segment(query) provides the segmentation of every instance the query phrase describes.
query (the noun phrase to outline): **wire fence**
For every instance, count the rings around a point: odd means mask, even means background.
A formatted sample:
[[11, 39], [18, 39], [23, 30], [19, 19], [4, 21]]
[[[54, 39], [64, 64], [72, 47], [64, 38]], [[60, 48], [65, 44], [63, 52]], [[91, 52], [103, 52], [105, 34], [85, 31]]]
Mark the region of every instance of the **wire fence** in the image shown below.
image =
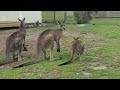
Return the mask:
[[42, 14], [42, 21], [45, 22], [49, 23], [50, 22], [54, 22], [58, 20], [64, 20], [66, 17], [66, 23], [75, 23], [74, 16], [73, 15], [73, 11], [43, 11]]
[[[93, 21], [92, 19], [89, 23], [101, 25], [120, 25], [120, 11], [98, 11], [98, 12], [94, 20]], [[71, 24], [75, 23], [75, 21], [73, 11], [42, 11], [42, 21], [47, 23], [51, 23], [59, 20], [64, 20], [65, 16], [66, 18], [66, 23]], [[101, 20], [97, 22], [95, 20], [96, 18], [99, 19]], [[112, 23], [111, 21], [112, 19]]]

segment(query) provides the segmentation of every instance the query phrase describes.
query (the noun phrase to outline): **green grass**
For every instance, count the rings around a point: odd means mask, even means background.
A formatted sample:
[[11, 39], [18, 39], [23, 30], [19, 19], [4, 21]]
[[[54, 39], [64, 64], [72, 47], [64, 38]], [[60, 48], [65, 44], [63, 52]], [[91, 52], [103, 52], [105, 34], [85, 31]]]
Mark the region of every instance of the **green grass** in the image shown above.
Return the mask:
[[95, 19], [89, 22], [91, 23], [101, 25], [120, 25], [120, 18], [99, 18]]
[[[82, 32], [82, 33], [83, 34], [79, 35], [85, 46], [85, 51], [83, 55], [81, 56], [80, 57], [80, 61], [79, 58], [69, 65], [59, 67], [58, 64], [60, 64], [64, 62], [69, 60], [71, 56], [71, 52], [68, 52], [67, 49], [69, 47], [65, 47], [60, 50], [62, 50], [60, 55], [62, 55], [64, 59], [60, 60], [56, 60], [51, 62], [50, 61], [42, 60], [40, 63], [24, 67], [16, 69], [4, 69], [0, 68], [0, 78], [5, 79], [50, 79], [119, 79], [120, 77], [120, 26], [115, 25], [119, 18], [104, 18], [106, 19], [100, 18], [102, 19], [98, 18], [97, 19], [93, 19], [90, 23], [94, 23], [96, 25], [90, 26], [82, 26], [84, 27], [76, 26], [77, 25], [66, 24], [66, 29], [68, 30]], [[27, 30], [27, 32], [31, 32], [29, 33], [43, 31], [48, 28], [56, 28], [57, 26], [51, 24], [49, 27], [33, 28]], [[66, 46], [69, 46], [69, 43], [73, 40], [72, 35], [73, 34], [69, 35], [65, 34], [67, 35], [63, 35], [63, 37], [66, 43]], [[56, 51], [56, 47], [54, 50], [54, 53], [55, 57], [58, 57], [59, 55]], [[31, 58], [31, 60], [35, 60], [35, 56]], [[2, 55], [1, 57], [0, 55], [0, 59], [3, 59]], [[23, 60], [25, 61], [30, 60], [28, 59]]]
[[[54, 11], [42, 11], [42, 17], [43, 23], [45, 21], [49, 22], [53, 22], [54, 20]], [[71, 11], [67, 11], [67, 14], [69, 18], [67, 18], [66, 23], [75, 23], [73, 15], [73, 12]], [[64, 11], [56, 11], [56, 15], [55, 20], [64, 20]]]

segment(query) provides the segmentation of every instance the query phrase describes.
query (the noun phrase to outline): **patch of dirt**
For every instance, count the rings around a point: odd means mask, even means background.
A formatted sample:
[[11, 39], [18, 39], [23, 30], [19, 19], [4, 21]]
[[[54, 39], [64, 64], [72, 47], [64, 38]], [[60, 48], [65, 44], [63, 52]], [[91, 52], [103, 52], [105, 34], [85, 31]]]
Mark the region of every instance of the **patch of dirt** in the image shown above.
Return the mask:
[[100, 44], [108, 43], [110, 41], [106, 40], [98, 40], [96, 41], [95, 42], [95, 43]]
[[101, 63], [97, 62], [93, 62], [95, 63], [90, 63], [92, 68], [95, 70], [97, 70], [106, 69], [107, 67]]
[[27, 53], [34, 54], [36, 53], [36, 44], [37, 38], [39, 33], [28, 33], [26, 37], [26, 45], [29, 45], [27, 47], [28, 51], [26, 52], [22, 52], [25, 54], [29, 54]]
[[94, 67], [95, 67], [103, 65], [102, 63], [98, 62], [93, 62], [89, 64]]
[[108, 76], [100, 76], [102, 77], [98, 78], [99, 79], [108, 79]]
[[22, 72], [19, 74], [23, 77], [29, 76], [31, 73], [34, 73], [30, 70], [27, 71], [23, 72]]
[[63, 33], [63, 35], [69, 35], [73, 37], [78, 37], [82, 35], [82, 32], [74, 30], [64, 30]]
[[100, 66], [98, 67], [93, 67], [94, 70], [99, 70], [108, 68], [105, 66]]
[[[43, 78], [44, 75], [41, 73], [40, 72], [44, 72], [45, 71], [45, 68], [40, 69], [40, 68], [30, 68], [29, 70], [20, 73], [21, 76], [23, 77], [29, 76], [30, 74], [34, 74], [36, 76], [40, 78], [41, 77], [41, 80]], [[38, 73], [39, 72], [39, 73]]]
[[48, 72], [48, 76], [51, 77], [52, 76], [53, 77], [59, 75], [62, 71], [61, 70], [56, 68], [57, 69], [53, 69]]
[[88, 43], [91, 48], [97, 48], [97, 44], [93, 42], [95, 41], [91, 40], [88, 40]]
[[0, 68], [12, 69], [11, 65], [7, 64], [0, 66]]
[[85, 69], [80, 72], [84, 75], [88, 75], [86, 76], [91, 75], [91, 70], [89, 69]]
[[97, 45], [101, 44], [105, 44], [109, 42], [108, 40], [89, 40], [87, 41], [91, 48], [94, 48], [95, 49], [100, 47]]
[[96, 33], [92, 32], [83, 32], [85, 33], [81, 33], [85, 36], [83, 37], [90, 38], [99, 37], [100, 35]]

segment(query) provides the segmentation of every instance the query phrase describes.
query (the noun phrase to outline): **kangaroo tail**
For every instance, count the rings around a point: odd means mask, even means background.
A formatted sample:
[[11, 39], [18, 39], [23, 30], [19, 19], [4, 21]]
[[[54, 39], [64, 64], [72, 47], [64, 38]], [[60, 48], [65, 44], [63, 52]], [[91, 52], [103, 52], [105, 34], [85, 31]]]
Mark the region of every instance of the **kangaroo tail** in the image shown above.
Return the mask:
[[66, 65], [72, 63], [72, 60], [70, 60], [66, 62], [58, 65], [59, 66]]
[[25, 63], [24, 63], [18, 66], [12, 67], [14, 68], [18, 68], [30, 65], [35, 64], [40, 62], [38, 61], [33, 61]]

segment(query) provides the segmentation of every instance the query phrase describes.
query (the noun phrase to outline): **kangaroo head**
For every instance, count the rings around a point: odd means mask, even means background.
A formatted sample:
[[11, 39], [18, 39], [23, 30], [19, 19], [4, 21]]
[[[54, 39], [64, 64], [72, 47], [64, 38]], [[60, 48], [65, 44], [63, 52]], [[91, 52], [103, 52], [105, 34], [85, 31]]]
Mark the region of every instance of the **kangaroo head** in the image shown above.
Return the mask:
[[73, 40], [77, 40], [81, 37], [74, 38], [76, 37], [72, 37], [75, 39]]
[[39, 25], [39, 21], [38, 20], [34, 23], [38, 26]]
[[56, 21], [60, 27], [61, 29], [65, 30], [65, 24], [64, 26], [65, 21]]
[[20, 27], [25, 27], [25, 18], [22, 19], [24, 20], [22, 20], [18, 18], [18, 19], [20, 22]]
[[37, 22], [39, 23], [38, 19]]

